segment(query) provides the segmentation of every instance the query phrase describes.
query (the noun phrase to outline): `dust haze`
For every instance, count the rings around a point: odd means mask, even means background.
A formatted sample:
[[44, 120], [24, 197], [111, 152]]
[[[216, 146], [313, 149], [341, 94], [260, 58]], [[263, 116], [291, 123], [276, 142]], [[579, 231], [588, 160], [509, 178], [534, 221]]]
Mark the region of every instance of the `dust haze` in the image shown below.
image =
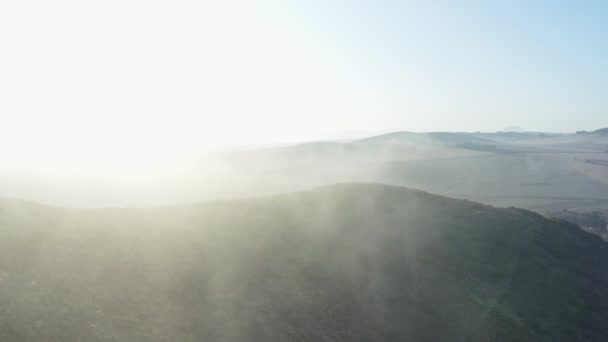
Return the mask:
[[0, 1], [0, 342], [70, 341], [261, 341], [608, 341], [608, 131], [606, 119], [608, 3], [588, 2], [351, 1], [205, 0], [108, 0], [101, 2], [74, 0]]

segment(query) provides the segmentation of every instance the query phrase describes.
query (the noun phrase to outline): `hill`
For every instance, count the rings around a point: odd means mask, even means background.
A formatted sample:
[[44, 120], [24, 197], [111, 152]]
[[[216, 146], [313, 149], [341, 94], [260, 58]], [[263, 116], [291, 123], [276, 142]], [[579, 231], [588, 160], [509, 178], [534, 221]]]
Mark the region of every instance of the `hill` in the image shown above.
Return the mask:
[[[458, 147], [458, 139], [451, 138], [452, 144], [447, 144], [448, 138], [443, 138], [444, 142], [426, 140], [423, 134], [414, 139], [406, 140], [379, 139], [372, 138], [348, 142], [333, 142], [329, 141], [305, 143], [281, 147], [231, 153], [224, 156], [221, 160], [229, 165], [250, 170], [262, 170], [288, 168], [292, 169], [310, 166], [317, 168], [321, 165], [336, 168], [351, 168], [353, 163], [381, 162], [395, 160], [440, 159], [484, 154], [483, 152], [466, 150]], [[465, 136], [462, 141], [477, 141], [481, 139]]]
[[603, 152], [608, 150], [608, 129], [600, 129], [589, 133], [564, 135], [544, 138], [526, 140], [519, 143], [523, 146], [531, 146], [546, 147], [562, 149], [576, 149], [584, 151], [594, 151]]
[[504, 128], [498, 131], [501, 132], [510, 132], [521, 133], [525, 133], [526, 131], [525, 129], [520, 126], [508, 126]]
[[[465, 134], [470, 135], [481, 138], [506, 144], [509, 144], [518, 141], [552, 137], [553, 136], [559, 136], [564, 134], [541, 132], [533, 132], [527, 131], [523, 132], [503, 131], [497, 131], [499, 132], [487, 133], [483, 133], [479, 132], [473, 133], [462, 133]], [[508, 147], [513, 148], [511, 145]]]
[[403, 188], [371, 184], [342, 184], [308, 191], [259, 198], [150, 209], [59, 209], [21, 201], [0, 201], [0, 341], [78, 340], [111, 341], [530, 341], [608, 341], [608, 274], [604, 271], [608, 260], [608, 248], [600, 239], [564, 221], [552, 221], [522, 209], [499, 209], [472, 202], [447, 198]]
[[464, 133], [442, 132], [416, 133], [412, 132], [395, 132], [371, 137], [363, 139], [357, 140], [356, 143], [399, 143], [422, 144], [428, 145], [455, 146], [461, 144], [496, 144], [496, 141], [491, 140], [474, 136]]
[[599, 129], [590, 133], [595, 134], [601, 135], [608, 136], [608, 128], [601, 128], [603, 129]]

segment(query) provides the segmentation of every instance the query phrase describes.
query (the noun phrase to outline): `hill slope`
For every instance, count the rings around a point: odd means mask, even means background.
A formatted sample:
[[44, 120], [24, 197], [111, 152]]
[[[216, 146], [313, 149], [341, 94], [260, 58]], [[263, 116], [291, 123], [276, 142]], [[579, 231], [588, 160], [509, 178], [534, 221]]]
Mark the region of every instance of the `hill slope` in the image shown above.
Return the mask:
[[565, 222], [550, 221], [534, 213], [517, 209], [500, 209], [396, 187], [368, 184], [346, 184], [263, 198], [151, 209], [58, 209], [20, 201], [0, 201], [0, 340], [197, 341], [462, 341], [608, 341], [608, 280], [604, 265], [608, 264], [608, 250], [601, 240]]
[[608, 129], [600, 129], [596, 131], [584, 134], [574, 134], [527, 140], [519, 142], [518, 143], [523, 146], [534, 146], [564, 149], [574, 149], [592, 151], [598, 151], [603, 152], [608, 150]]
[[592, 134], [596, 134], [601, 135], [608, 136], [608, 128], [601, 128], [603, 129], [599, 129], [592, 132]]
[[370, 137], [363, 139], [357, 140], [356, 143], [400, 143], [421, 144], [445, 146], [454, 146], [460, 144], [470, 143], [481, 144], [496, 144], [496, 141], [465, 134], [449, 132], [430, 132], [426, 133], [404, 132], [394, 132], [386, 134]]
[[[224, 156], [223, 161], [240, 168], [244, 167], [248, 170], [264, 170], [282, 168], [312, 167], [317, 168], [321, 165], [335, 169], [345, 168], [352, 169], [352, 163], [360, 163], [381, 162], [395, 160], [405, 160], [438, 159], [460, 157], [483, 154], [483, 152], [473, 151], [457, 148], [457, 139], [453, 139], [455, 143], [449, 144], [435, 140], [430, 141], [426, 135], [418, 133], [410, 133], [416, 135], [416, 139], [387, 140], [381, 139], [374, 141], [376, 137], [352, 142], [318, 142], [293, 145], [284, 147], [232, 153]], [[472, 140], [477, 141], [482, 139], [465, 137], [465, 140]]]

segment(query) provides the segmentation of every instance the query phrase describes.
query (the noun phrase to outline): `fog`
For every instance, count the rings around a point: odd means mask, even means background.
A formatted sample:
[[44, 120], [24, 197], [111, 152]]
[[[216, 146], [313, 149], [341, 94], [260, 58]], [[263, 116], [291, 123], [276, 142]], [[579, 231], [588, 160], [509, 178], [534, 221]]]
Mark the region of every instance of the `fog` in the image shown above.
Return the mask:
[[608, 129], [606, 125], [608, 2], [509, 1], [505, 2], [455, 1], [165, 0], [21, 0], [0, 2], [0, 342], [59, 341], [256, 341], [608, 341]]
[[398, 160], [406, 161], [426, 159], [439, 159], [478, 154], [472, 151], [460, 150], [432, 142], [358, 144], [348, 141], [320, 141], [316, 142], [229, 146], [207, 146], [184, 151], [180, 150], [157, 149], [153, 146], [113, 151], [109, 148], [93, 150], [78, 148], [56, 153], [52, 150], [46, 150], [30, 155], [31, 159], [27, 160], [27, 154], [16, 160], [10, 160], [0, 168], [1, 197], [25, 199], [51, 205], [69, 207], [141, 207], [180, 204], [291, 191], [340, 182], [374, 180], [375, 176], [370, 173], [374, 163], [382, 163]]
[[[316, 141], [257, 145], [205, 146], [182, 149], [157, 148], [153, 145], [116, 151], [88, 150], [81, 147], [56, 153], [51, 149], [28, 154], [19, 159], [7, 159], [0, 169], [0, 197], [23, 199], [61, 207], [143, 207], [172, 205], [282, 193], [342, 182], [377, 182], [414, 188], [459, 198], [465, 198], [501, 206], [513, 205], [540, 211], [577, 208], [594, 205], [603, 210], [608, 180], [604, 176], [602, 164], [584, 163], [589, 159], [603, 160], [602, 150], [608, 142], [604, 137], [595, 135], [552, 135], [548, 132], [541, 137], [536, 133], [427, 133], [396, 132], [361, 139]], [[564, 145], [562, 141], [570, 142], [573, 146]], [[558, 145], [550, 145], [554, 139]]]
[[[277, 196], [145, 209], [61, 209], [20, 201], [0, 201], [0, 282], [4, 288], [0, 296], [0, 337], [5, 340], [108, 340], [130, 341], [197, 340], [216, 341], [355, 340], [484, 340], [488, 335], [507, 342], [517, 337], [532, 340], [537, 336], [591, 337], [604, 331], [606, 301], [595, 294], [605, 290], [598, 263], [608, 262], [602, 241], [565, 222], [557, 223], [520, 209], [497, 209], [472, 202], [450, 199], [418, 191], [375, 184], [343, 184]], [[537, 307], [518, 303], [544, 302], [548, 286], [559, 282], [559, 296], [550, 296], [550, 303]], [[529, 329], [540, 311], [548, 330]], [[519, 315], [523, 324], [512, 324], [513, 314]]]

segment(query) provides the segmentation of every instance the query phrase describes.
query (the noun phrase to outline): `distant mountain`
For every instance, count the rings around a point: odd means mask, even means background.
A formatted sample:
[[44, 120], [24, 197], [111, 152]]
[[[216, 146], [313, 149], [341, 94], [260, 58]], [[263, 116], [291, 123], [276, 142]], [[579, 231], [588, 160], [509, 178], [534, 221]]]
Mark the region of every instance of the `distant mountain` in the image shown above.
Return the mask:
[[495, 341], [608, 341], [608, 247], [602, 240], [564, 221], [552, 221], [526, 210], [502, 209], [402, 188], [370, 184], [343, 184], [302, 192], [259, 198], [150, 209], [58, 209], [20, 201], [0, 201], [0, 341]]
[[463, 156], [478, 155], [483, 152], [467, 150], [456, 148], [460, 145], [468, 143], [495, 145], [497, 142], [464, 134], [439, 132], [433, 133], [420, 133], [398, 132], [347, 142], [323, 141], [299, 144], [288, 146], [231, 153], [224, 156], [223, 161], [233, 164], [250, 167], [252, 171], [260, 168], [267, 169], [269, 165], [274, 168], [294, 168], [304, 166], [313, 166], [318, 169], [320, 165], [334, 165], [338, 168], [350, 168], [352, 163], [363, 163], [402, 160], [437, 159]]
[[500, 132], [510, 132], [523, 133], [527, 132], [525, 129], [519, 126], [508, 126], [500, 130], [498, 131]]
[[497, 131], [499, 132], [485, 133], [478, 132], [476, 133], [465, 133], [465, 134], [474, 136], [486, 139], [500, 143], [509, 144], [518, 141], [531, 139], [535, 139], [540, 137], [544, 137], [556, 135], [557, 134], [541, 133], [531, 132], [527, 132]]
[[601, 128], [603, 129], [599, 129], [590, 133], [595, 134], [601, 135], [608, 136], [608, 128]]
[[603, 152], [608, 150], [608, 128], [601, 129], [591, 132], [580, 132], [576, 134], [572, 134], [549, 137], [540, 137], [537, 139], [526, 140], [521, 142], [522, 144], [542, 146], [565, 149], [574, 149]]
[[471, 143], [476, 144], [495, 144], [495, 141], [490, 140], [469, 135], [465, 133], [439, 132], [420, 133], [408, 132], [395, 132], [371, 137], [355, 141], [355, 143], [404, 143], [430, 145], [455, 146], [459, 144]]
[[480, 147], [501, 145], [502, 142], [479, 137], [466, 133], [436, 132], [424, 133], [402, 132], [395, 132], [347, 142], [321, 141], [271, 148], [229, 153], [223, 156], [223, 161], [233, 165], [239, 165], [243, 167], [249, 167], [253, 170], [261, 169], [266, 170], [270, 165], [274, 168], [296, 168], [302, 166], [336, 164], [336, 167], [351, 167], [349, 164], [403, 160], [437, 159], [478, 155], [487, 152], [482, 149], [469, 148], [468, 150], [461, 147], [468, 146]]
[[349, 140], [360, 139], [364, 137], [373, 135], [378, 133], [371, 132], [366, 130], [340, 130], [338, 131], [326, 132], [315, 137], [315, 140]]

